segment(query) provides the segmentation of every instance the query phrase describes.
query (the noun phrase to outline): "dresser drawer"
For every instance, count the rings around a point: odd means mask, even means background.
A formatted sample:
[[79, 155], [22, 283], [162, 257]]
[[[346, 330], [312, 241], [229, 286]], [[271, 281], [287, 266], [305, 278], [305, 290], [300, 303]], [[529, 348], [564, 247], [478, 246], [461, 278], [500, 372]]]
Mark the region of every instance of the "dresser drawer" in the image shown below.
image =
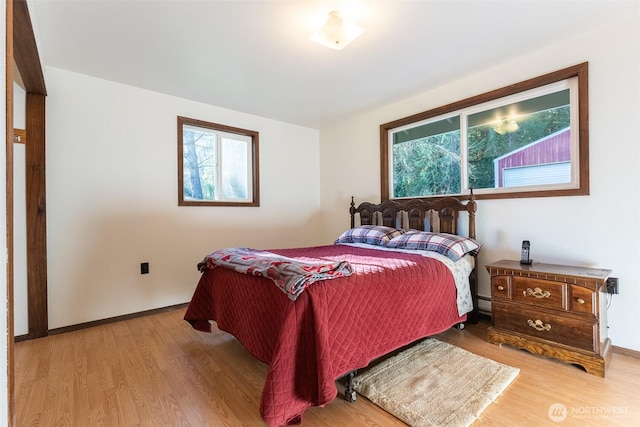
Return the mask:
[[518, 304], [502, 303], [497, 301], [492, 303], [494, 327], [512, 331], [538, 338], [561, 343], [570, 346], [590, 351], [597, 349], [595, 341], [597, 329], [596, 318], [581, 318], [564, 314], [553, 314], [549, 312]]
[[505, 299], [511, 298], [510, 285], [510, 276], [495, 276], [491, 278], [491, 284], [492, 288], [491, 293], [492, 299], [500, 298]]
[[596, 304], [596, 292], [584, 287], [574, 285], [570, 285], [568, 291], [568, 310], [573, 312], [587, 314], [597, 314], [595, 310]]
[[512, 277], [513, 283], [513, 294], [512, 299], [518, 302], [556, 309], [563, 309], [563, 294], [565, 287], [565, 283], [540, 279], [520, 277]]

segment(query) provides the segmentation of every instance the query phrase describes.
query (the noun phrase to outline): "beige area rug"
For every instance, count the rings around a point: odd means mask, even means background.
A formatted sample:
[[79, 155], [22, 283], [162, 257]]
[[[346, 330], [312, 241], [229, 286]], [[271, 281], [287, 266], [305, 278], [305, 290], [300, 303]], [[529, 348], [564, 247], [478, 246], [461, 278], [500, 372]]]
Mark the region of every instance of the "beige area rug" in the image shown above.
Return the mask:
[[413, 427], [436, 426], [469, 426], [481, 412], [501, 394], [518, 375], [520, 370], [477, 355], [436, 339], [427, 339], [404, 351], [357, 375], [354, 379], [354, 387], [358, 393], [365, 396], [374, 403]]

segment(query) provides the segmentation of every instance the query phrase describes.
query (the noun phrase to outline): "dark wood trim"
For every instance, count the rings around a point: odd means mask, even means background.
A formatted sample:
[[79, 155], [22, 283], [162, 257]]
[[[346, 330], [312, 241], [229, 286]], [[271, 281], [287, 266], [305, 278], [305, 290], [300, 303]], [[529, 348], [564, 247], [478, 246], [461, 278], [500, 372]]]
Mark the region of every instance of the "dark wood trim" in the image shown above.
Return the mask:
[[636, 359], [640, 359], [640, 351], [629, 349], [622, 347], [612, 345], [611, 348], [612, 352]]
[[5, 149], [6, 157], [5, 161], [6, 171], [5, 196], [6, 204], [6, 241], [7, 249], [6, 272], [6, 288], [7, 352], [7, 417], [9, 425], [13, 425], [14, 413], [14, 398], [15, 380], [14, 367], [15, 363], [13, 342], [14, 330], [14, 236], [13, 226], [14, 218], [13, 212], [14, 208], [13, 155], [13, 142], [14, 138], [13, 131], [14, 122], [13, 107], [14, 100], [13, 91], [14, 78], [13, 23], [13, 15], [14, 11], [12, 2], [8, 0], [5, 4], [5, 50], [5, 120], [6, 134]]
[[13, 0], [13, 56], [16, 65], [20, 73], [26, 92], [38, 94], [46, 96], [46, 87], [39, 55], [26, 0]]
[[48, 326], [47, 277], [46, 191], [45, 136], [45, 96], [28, 92], [26, 96], [26, 125], [27, 131], [30, 136], [30, 143], [26, 145], [26, 176], [27, 268], [28, 300], [29, 334], [32, 338], [47, 336]]
[[[49, 331], [49, 335], [54, 335], [88, 328], [117, 322], [137, 318], [148, 316], [174, 310], [186, 308], [189, 303], [183, 303], [175, 305], [148, 310], [109, 318], [77, 324], [59, 328], [56, 328]], [[18, 341], [17, 337], [15, 341]]]
[[[588, 62], [583, 63], [504, 87], [482, 94], [380, 125], [381, 175], [381, 199], [385, 201], [390, 199], [389, 182], [389, 147], [388, 134], [389, 130], [416, 122], [480, 104], [575, 77], [578, 77], [579, 113], [578, 125], [579, 141], [579, 163], [580, 167], [579, 188], [575, 189], [496, 193], [490, 194], [476, 194], [476, 199], [495, 199], [564, 196], [589, 195], [589, 124], [588, 101]], [[465, 200], [466, 195], [452, 196], [460, 200]], [[420, 198], [438, 198], [443, 196], [439, 195]]]
[[46, 88], [41, 64], [26, 0], [12, 0], [13, 12], [12, 43], [14, 60], [27, 94], [26, 119], [26, 131], [33, 143], [28, 144], [26, 148], [27, 228], [27, 271], [28, 289], [29, 335], [33, 337], [45, 336], [48, 328], [46, 252], [46, 188], [45, 165], [45, 104]]
[[[175, 305], [128, 314], [94, 321], [86, 322], [79, 324], [49, 330], [48, 335], [54, 335], [88, 328], [117, 322], [137, 318], [148, 316], [174, 310], [186, 308], [189, 303], [182, 303]], [[17, 342], [27, 341], [33, 339], [27, 334], [14, 337], [16, 343]]]
[[23, 334], [25, 335], [18, 335], [14, 337], [13, 342], [16, 343], [26, 341], [30, 339], [28, 334]]

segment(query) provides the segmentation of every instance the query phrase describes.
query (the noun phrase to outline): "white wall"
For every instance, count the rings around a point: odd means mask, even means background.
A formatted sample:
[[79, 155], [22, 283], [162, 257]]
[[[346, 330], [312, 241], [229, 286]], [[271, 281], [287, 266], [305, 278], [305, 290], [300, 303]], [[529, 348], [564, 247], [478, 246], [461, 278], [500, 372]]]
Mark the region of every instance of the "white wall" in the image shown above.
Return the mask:
[[476, 70], [466, 78], [429, 91], [397, 103], [321, 129], [321, 197], [326, 233], [334, 235], [342, 230], [346, 199], [354, 194], [358, 201], [380, 200], [380, 184], [379, 125], [388, 122], [586, 61], [589, 63], [590, 143], [590, 196], [478, 201], [477, 237], [485, 245], [480, 257], [480, 294], [490, 295], [489, 277], [483, 265], [495, 260], [505, 258], [518, 259], [521, 242], [526, 239], [531, 241], [533, 258], [541, 262], [560, 263], [613, 269], [613, 276], [620, 278], [620, 294], [613, 297], [608, 314], [610, 336], [614, 345], [640, 351], [640, 337], [635, 326], [640, 299], [640, 185], [640, 167], [640, 129], [637, 124], [640, 113], [640, 22], [637, 15], [612, 27], [599, 29], [556, 44], [487, 70]]
[[[320, 208], [319, 187], [319, 132], [314, 130], [160, 94], [54, 68], [46, 68], [47, 96], [47, 222], [49, 313], [49, 327], [54, 328], [186, 302], [190, 300], [199, 276], [195, 266], [208, 253], [226, 246], [248, 246], [267, 248], [309, 245], [322, 241], [321, 227], [317, 226]], [[177, 202], [177, 115], [254, 130], [260, 133], [259, 146], [261, 207], [178, 207]], [[150, 275], [140, 275], [140, 262], [150, 262]]]
[[[25, 150], [26, 145], [22, 143], [14, 143], [13, 147], [14, 151], [14, 222], [13, 226], [14, 232], [14, 300], [13, 308], [14, 312], [14, 336], [28, 335], [27, 273], [26, 258], [26, 170]], [[15, 82], [13, 86], [14, 94], [14, 129], [25, 129], [26, 101], [26, 91]]]

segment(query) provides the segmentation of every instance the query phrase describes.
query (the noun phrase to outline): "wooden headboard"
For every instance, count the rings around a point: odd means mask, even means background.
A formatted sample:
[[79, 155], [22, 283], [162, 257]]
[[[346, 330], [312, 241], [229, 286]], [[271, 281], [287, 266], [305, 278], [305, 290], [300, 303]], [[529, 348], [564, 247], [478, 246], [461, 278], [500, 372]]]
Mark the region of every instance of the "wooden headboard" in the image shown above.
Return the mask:
[[[405, 230], [412, 229], [453, 234], [458, 235], [458, 221], [461, 212], [468, 212], [468, 237], [476, 239], [475, 216], [476, 204], [472, 190], [467, 200], [461, 201], [452, 197], [447, 197], [431, 200], [391, 200], [376, 204], [364, 202], [356, 207], [353, 197], [350, 205], [351, 223], [351, 228], [356, 227], [356, 215], [359, 215], [360, 225], [383, 225]], [[477, 257], [475, 257], [475, 264], [469, 278], [474, 310], [467, 315], [467, 322], [476, 324], [479, 318], [477, 288]]]
[[447, 197], [431, 200], [414, 199], [410, 200], [391, 200], [376, 204], [365, 202], [356, 207], [352, 196], [350, 211], [351, 217], [351, 229], [356, 226], [356, 215], [358, 213], [361, 225], [383, 225], [405, 230], [412, 229], [427, 231], [448, 233], [458, 235], [458, 221], [460, 212], [468, 212], [468, 237], [476, 238], [475, 221], [476, 204], [472, 190], [468, 199], [464, 201], [451, 197]]

